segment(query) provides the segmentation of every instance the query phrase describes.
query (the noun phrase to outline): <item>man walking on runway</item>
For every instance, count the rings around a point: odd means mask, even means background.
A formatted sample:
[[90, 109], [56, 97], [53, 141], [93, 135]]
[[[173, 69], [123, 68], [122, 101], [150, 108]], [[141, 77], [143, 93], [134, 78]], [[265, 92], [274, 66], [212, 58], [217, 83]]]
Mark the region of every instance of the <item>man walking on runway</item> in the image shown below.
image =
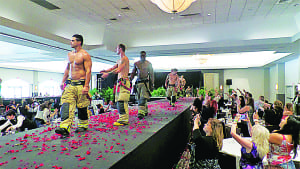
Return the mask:
[[136, 74], [136, 72], [138, 77], [135, 84], [137, 90], [136, 96], [137, 101], [138, 99], [138, 118], [141, 119], [148, 115], [148, 109], [147, 102], [150, 98], [151, 94], [150, 91], [153, 90], [154, 86], [154, 75], [152, 65], [149, 61], [146, 60], [146, 53], [145, 51], [141, 51], [140, 56], [140, 61], [138, 61], [134, 63], [134, 67], [131, 74], [130, 80], [132, 81], [132, 80]]
[[170, 105], [172, 105], [172, 107], [175, 107], [176, 96], [177, 94], [177, 89], [179, 89], [179, 84], [180, 86], [179, 80], [179, 76], [177, 74], [177, 69], [175, 68], [173, 69], [171, 69], [171, 73], [168, 74], [165, 82], [165, 86], [167, 89], [167, 93], [166, 93], [168, 101], [169, 99], [170, 101]]
[[111, 68], [106, 70], [104, 70], [99, 73], [103, 73], [102, 78], [107, 78], [110, 73], [118, 74], [118, 78], [115, 95], [115, 101], [117, 102], [117, 106], [119, 114], [119, 119], [112, 125], [119, 126], [128, 125], [129, 115], [128, 103], [130, 96], [130, 90], [131, 92], [130, 85], [130, 81], [128, 77], [129, 69], [129, 60], [125, 54], [125, 45], [121, 44], [120, 43], [117, 47], [116, 51], [120, 58], [117, 62], [118, 63]]
[[[89, 86], [91, 75], [92, 62], [89, 54], [82, 48], [83, 42], [83, 36], [76, 34], [72, 36], [71, 47], [76, 50], [68, 53], [68, 63], [66, 68], [64, 74], [60, 88], [64, 90], [61, 99], [61, 120], [60, 127], [55, 130], [55, 132], [64, 136], [68, 136], [73, 122], [74, 113], [77, 106], [78, 112], [78, 120], [79, 118], [78, 126], [75, 132], [82, 132], [87, 130], [88, 126], [88, 119], [87, 108], [90, 104], [89, 95]], [[64, 89], [65, 83], [66, 85]]]

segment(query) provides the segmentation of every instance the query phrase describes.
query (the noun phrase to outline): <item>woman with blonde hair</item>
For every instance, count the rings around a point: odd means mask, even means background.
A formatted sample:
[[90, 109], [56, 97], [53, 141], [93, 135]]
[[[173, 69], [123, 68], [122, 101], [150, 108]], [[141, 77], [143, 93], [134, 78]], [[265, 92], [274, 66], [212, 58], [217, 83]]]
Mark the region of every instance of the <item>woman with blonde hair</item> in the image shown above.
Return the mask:
[[245, 169], [263, 169], [263, 163], [262, 161], [264, 157], [269, 151], [269, 136], [270, 134], [268, 130], [264, 127], [258, 124], [258, 115], [256, 114], [253, 115], [255, 125], [252, 127], [251, 123], [248, 117], [247, 117], [246, 121], [248, 122], [249, 131], [251, 138], [250, 140], [242, 137], [237, 134], [236, 135], [236, 131], [237, 121], [239, 121], [241, 115], [239, 114], [238, 113], [231, 128], [231, 134], [234, 139], [242, 146], [241, 151], [240, 168]]
[[222, 122], [216, 119], [210, 118], [206, 124], [205, 124], [203, 129], [206, 135], [202, 136], [200, 132], [199, 127], [201, 125], [200, 116], [201, 115], [197, 114], [194, 121], [193, 134], [193, 140], [196, 145], [195, 150], [195, 164], [190, 168], [198, 168], [200, 169], [205, 168], [209, 168], [220, 169], [220, 168], [217, 157], [219, 150], [221, 150], [223, 143], [224, 136], [223, 131], [223, 126]]

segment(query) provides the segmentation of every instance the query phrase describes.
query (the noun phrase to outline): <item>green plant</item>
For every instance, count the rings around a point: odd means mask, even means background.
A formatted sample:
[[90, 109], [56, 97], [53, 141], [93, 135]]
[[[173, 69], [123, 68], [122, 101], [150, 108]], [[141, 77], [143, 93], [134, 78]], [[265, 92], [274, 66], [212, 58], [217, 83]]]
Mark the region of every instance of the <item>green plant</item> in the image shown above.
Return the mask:
[[104, 102], [108, 102], [114, 100], [113, 88], [108, 87], [103, 89], [102, 89], [100, 93], [100, 95], [103, 99], [104, 97]]
[[99, 94], [99, 91], [95, 88], [90, 90], [89, 89], [89, 94], [90, 92], [91, 96], [95, 96], [94, 95], [97, 91]]
[[202, 88], [198, 91], [199, 97], [201, 95], [205, 97], [206, 93], [205, 89], [203, 88]]
[[151, 94], [153, 97], [164, 97], [166, 94], [166, 89], [162, 88], [164, 87], [161, 87], [157, 88], [155, 91], [155, 88]]
[[232, 90], [230, 87], [229, 91], [229, 95], [233, 94], [232, 93], [233, 88]]

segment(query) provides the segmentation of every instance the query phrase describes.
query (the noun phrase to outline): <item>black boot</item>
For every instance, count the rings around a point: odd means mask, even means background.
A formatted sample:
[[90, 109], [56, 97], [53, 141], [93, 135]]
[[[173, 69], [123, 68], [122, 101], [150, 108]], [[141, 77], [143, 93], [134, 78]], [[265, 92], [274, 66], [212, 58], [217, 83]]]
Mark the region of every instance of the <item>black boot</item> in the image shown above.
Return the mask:
[[57, 128], [55, 131], [55, 133], [62, 135], [62, 137], [68, 137], [69, 135], [69, 133], [67, 129], [63, 128]]

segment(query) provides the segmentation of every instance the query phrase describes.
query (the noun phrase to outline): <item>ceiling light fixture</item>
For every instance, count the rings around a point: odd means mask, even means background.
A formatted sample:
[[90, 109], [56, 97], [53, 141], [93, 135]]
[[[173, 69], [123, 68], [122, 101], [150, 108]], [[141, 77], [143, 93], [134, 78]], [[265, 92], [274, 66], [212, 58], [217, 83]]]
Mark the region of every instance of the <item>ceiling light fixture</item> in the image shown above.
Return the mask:
[[183, 11], [187, 9], [195, 0], [151, 0], [151, 2], [155, 4], [162, 10], [168, 13], [178, 13]]

